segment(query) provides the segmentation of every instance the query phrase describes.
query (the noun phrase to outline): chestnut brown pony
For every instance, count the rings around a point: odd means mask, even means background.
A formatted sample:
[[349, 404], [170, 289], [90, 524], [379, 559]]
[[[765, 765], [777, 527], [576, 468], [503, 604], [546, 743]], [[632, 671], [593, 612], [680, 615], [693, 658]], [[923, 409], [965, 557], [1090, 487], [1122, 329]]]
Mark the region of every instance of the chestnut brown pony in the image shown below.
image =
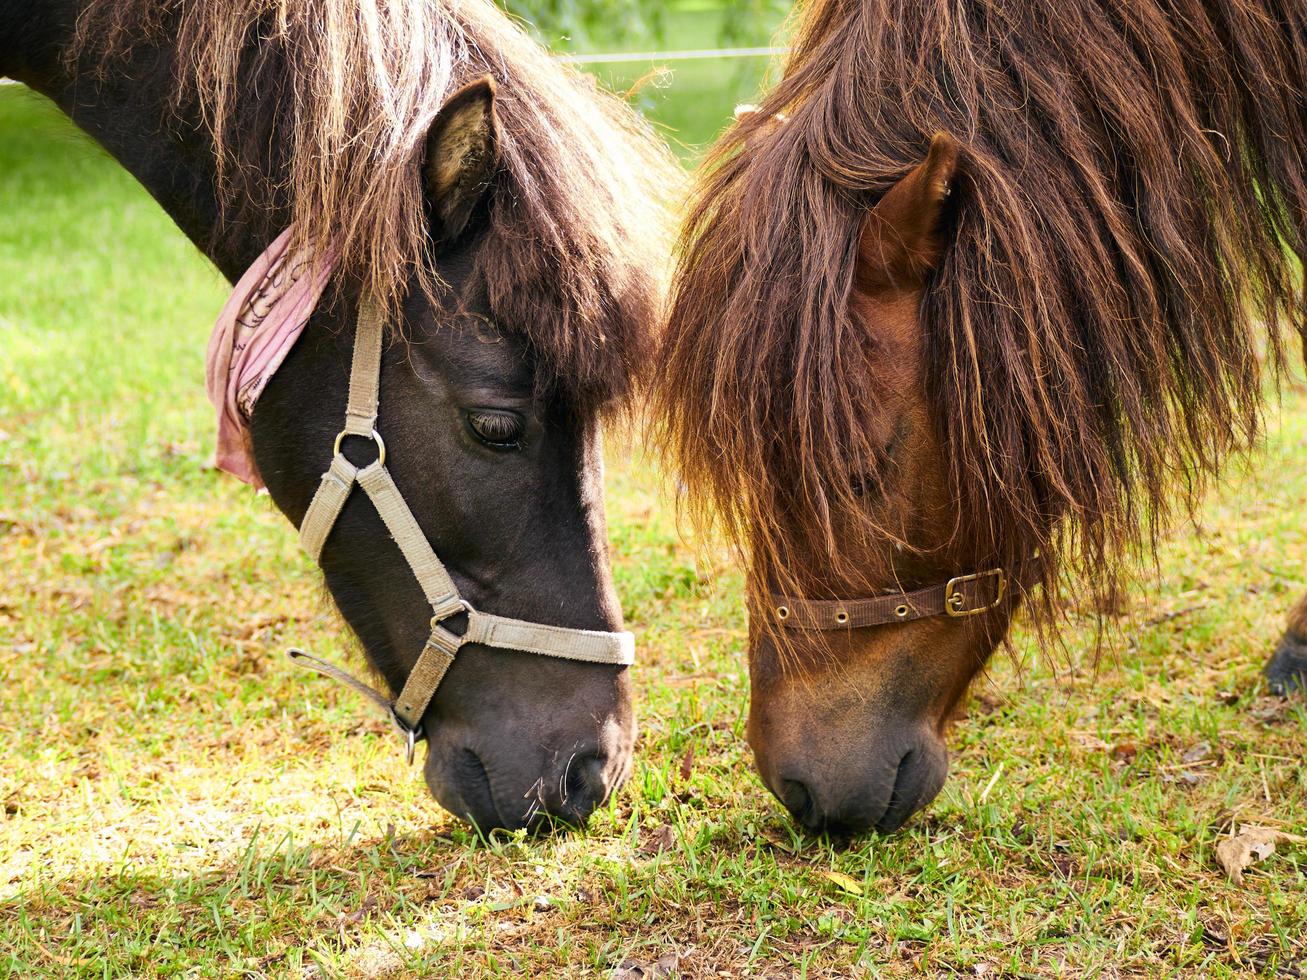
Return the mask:
[[[658, 378], [672, 381], [657, 396], [665, 442], [679, 460], [696, 510], [715, 516], [748, 556], [752, 703], [748, 732], [764, 782], [809, 828], [893, 830], [934, 797], [945, 780], [944, 724], [1024, 602], [1047, 638], [1068, 601], [1082, 607], [1116, 595], [1136, 557], [1149, 554], [1170, 517], [1194, 506], [1208, 477], [1258, 436], [1265, 362], [1278, 378], [1290, 334], [1307, 329], [1300, 267], [1307, 254], [1307, 6], [1294, 0], [814, 0], [803, 9], [782, 79], [756, 112], [742, 116], [709, 156], [685, 228]], [[1267, 675], [1282, 688], [1307, 674], [1307, 602], [1299, 606]]]

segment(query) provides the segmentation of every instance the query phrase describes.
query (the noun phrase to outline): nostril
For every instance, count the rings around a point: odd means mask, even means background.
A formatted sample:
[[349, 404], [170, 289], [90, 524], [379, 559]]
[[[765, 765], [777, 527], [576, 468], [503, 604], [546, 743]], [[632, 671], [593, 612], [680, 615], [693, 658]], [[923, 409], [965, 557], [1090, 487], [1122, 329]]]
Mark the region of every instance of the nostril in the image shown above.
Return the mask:
[[487, 771], [480, 757], [470, 749], [465, 749], [457, 754], [455, 765], [456, 783], [466, 811], [464, 815], [471, 822], [484, 830], [503, 825], [503, 821], [495, 803]]
[[544, 804], [544, 815], [577, 827], [583, 826], [593, 812], [607, 800], [611, 787], [607, 774], [609, 757], [601, 752], [573, 755], [553, 778], [553, 785], [546, 790], [540, 802]]
[[607, 757], [599, 752], [574, 758], [565, 769], [562, 801], [564, 805], [578, 805], [587, 806], [591, 809], [601, 804], [607, 795], [608, 787], [605, 772]]
[[942, 750], [935, 750], [933, 743], [921, 743], [904, 753], [898, 763], [889, 800], [881, 817], [873, 826], [882, 833], [891, 833], [897, 830], [915, 813], [931, 801], [942, 787], [947, 771], [947, 757]]
[[911, 790], [909, 785], [913, 780], [914, 768], [913, 764], [916, 753], [910, 748], [901, 758], [896, 770], [895, 779], [887, 809], [887, 811], [893, 811], [895, 807], [906, 800]]
[[822, 822], [817, 812], [809, 788], [801, 781], [790, 779], [783, 779], [781, 786], [781, 799], [783, 803], [799, 823], [811, 829], [815, 828]]

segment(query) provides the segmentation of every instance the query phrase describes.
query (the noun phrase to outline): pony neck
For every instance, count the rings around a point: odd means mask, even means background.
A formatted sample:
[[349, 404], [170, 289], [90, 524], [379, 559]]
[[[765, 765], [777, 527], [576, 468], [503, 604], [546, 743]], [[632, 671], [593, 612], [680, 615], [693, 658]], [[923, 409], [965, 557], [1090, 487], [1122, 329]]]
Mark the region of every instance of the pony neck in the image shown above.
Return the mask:
[[0, 0], [0, 76], [12, 77], [52, 100], [74, 123], [96, 141], [143, 185], [186, 235], [233, 283], [289, 221], [289, 215], [270, 208], [265, 227], [255, 228], [221, 220], [212, 141], [201, 125], [178, 128], [169, 101], [174, 53], [166, 47], [144, 45], [131, 56], [130, 85], [116, 78], [100, 85], [64, 62], [63, 52], [73, 36], [80, 0], [54, 0], [34, 5], [25, 0]]

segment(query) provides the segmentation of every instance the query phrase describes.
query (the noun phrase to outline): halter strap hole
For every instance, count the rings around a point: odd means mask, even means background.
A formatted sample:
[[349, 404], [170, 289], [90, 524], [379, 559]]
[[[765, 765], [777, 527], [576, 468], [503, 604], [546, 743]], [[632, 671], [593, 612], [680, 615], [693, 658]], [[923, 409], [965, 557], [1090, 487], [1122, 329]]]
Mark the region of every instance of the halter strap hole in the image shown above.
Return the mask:
[[837, 623], [841, 625], [847, 624], [849, 620], [849, 615], [847, 611], [843, 610], [839, 610], [836, 614], [835, 618]]
[[776, 608], [776, 614], [780, 620], [787, 620], [790, 615], [790, 609], [786, 606], [783, 605]]
[[905, 604], [900, 604], [893, 610], [896, 616], [901, 619], [906, 617], [910, 611], [908, 606]]

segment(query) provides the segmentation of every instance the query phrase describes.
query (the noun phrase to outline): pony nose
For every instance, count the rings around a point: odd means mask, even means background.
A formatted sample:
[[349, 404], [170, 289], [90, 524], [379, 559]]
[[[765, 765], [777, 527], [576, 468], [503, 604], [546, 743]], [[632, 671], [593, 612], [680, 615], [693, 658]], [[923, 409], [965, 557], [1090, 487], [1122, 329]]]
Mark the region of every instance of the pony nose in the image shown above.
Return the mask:
[[906, 749], [881, 756], [860, 768], [855, 763], [837, 774], [820, 777], [810, 773], [784, 772], [773, 791], [798, 822], [812, 832], [848, 835], [874, 830], [884, 834], [896, 831], [913, 815], [932, 801], [944, 784], [947, 774], [947, 755], [941, 742], [930, 733], [915, 740]]
[[542, 761], [530, 768], [535, 775], [510, 764], [518, 760], [502, 760], [466, 747], [453, 752], [432, 751], [423, 770], [431, 792], [441, 804], [485, 833], [495, 829], [540, 829], [551, 826], [584, 827], [592, 813], [602, 805], [621, 782], [625, 772], [620, 760], [602, 750], [594, 747], [566, 755], [551, 766]]

